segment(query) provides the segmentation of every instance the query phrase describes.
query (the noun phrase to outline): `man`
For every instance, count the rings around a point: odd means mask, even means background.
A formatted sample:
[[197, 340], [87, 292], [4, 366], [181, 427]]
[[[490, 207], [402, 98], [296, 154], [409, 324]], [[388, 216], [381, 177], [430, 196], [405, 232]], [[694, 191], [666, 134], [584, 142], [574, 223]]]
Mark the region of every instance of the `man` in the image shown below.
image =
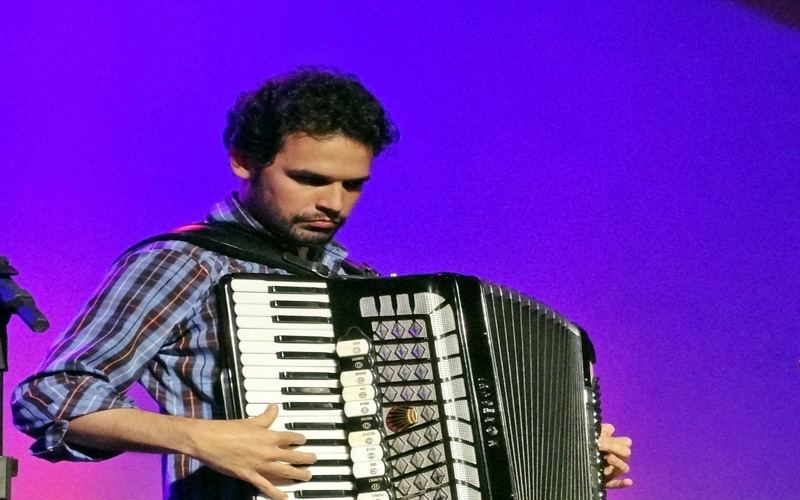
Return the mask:
[[[36, 438], [32, 452], [48, 460], [100, 460], [128, 450], [165, 454], [165, 497], [171, 500], [238, 499], [253, 493], [248, 484], [277, 500], [286, 496], [272, 484], [278, 478], [309, 480], [310, 474], [302, 465], [314, 463], [315, 455], [292, 450], [306, 440], [301, 434], [269, 430], [278, 410], [273, 404], [260, 416], [245, 420], [225, 420], [219, 397], [218, 319], [213, 288], [222, 276], [235, 272], [283, 273], [287, 270], [221, 255], [184, 241], [156, 241], [127, 252], [114, 265], [100, 289], [53, 347], [37, 373], [21, 383], [14, 393], [12, 404], [16, 426]], [[229, 113], [224, 139], [233, 173], [241, 180], [240, 190], [214, 208], [207, 220], [232, 225], [260, 235], [282, 250], [292, 252], [300, 261], [321, 263], [334, 274], [358, 273], [361, 267], [346, 260], [346, 251], [331, 239], [346, 220], [370, 177], [372, 159], [396, 139], [396, 131], [380, 104], [353, 76], [313, 69], [304, 69], [270, 80], [255, 92], [243, 94]], [[626, 471], [629, 442], [606, 433], [602, 444], [615, 462], [607, 474], [609, 480], [626, 485], [613, 477]], [[124, 393], [138, 379], [160, 405], [161, 414], [139, 410]]]

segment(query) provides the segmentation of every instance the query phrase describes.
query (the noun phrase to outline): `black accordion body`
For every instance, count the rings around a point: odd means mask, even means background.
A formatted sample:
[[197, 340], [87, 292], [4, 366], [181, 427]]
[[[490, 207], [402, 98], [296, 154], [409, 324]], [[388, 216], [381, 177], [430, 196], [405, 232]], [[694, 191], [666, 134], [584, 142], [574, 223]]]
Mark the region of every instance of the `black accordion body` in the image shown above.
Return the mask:
[[219, 290], [224, 359], [223, 384], [228, 419], [258, 416], [272, 402], [281, 407], [273, 430], [289, 430], [307, 435], [307, 443], [297, 449], [316, 453], [318, 460], [311, 468], [313, 480], [277, 485], [292, 498], [375, 500], [401, 499], [444, 500], [514, 499], [519, 500], [577, 500], [606, 498], [602, 482], [602, 462], [597, 446], [600, 424], [597, 384], [593, 376], [594, 350], [585, 333], [553, 310], [517, 292], [470, 277], [451, 274], [384, 278], [317, 280], [287, 276], [242, 274], [225, 276]]

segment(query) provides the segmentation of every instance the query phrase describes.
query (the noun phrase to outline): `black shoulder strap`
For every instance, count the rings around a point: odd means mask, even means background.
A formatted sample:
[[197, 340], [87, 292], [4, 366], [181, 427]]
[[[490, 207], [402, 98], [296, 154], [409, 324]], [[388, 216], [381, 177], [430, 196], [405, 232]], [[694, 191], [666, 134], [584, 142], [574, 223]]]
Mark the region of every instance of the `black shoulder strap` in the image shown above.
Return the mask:
[[184, 241], [208, 250], [237, 259], [262, 264], [273, 268], [282, 269], [294, 274], [305, 276], [330, 278], [330, 269], [323, 264], [304, 260], [289, 252], [280, 248], [279, 244], [267, 235], [252, 231], [235, 224], [234, 223], [200, 223], [184, 226], [170, 232], [153, 236], [141, 241], [127, 249], [122, 255], [128, 254], [148, 244], [159, 241]]

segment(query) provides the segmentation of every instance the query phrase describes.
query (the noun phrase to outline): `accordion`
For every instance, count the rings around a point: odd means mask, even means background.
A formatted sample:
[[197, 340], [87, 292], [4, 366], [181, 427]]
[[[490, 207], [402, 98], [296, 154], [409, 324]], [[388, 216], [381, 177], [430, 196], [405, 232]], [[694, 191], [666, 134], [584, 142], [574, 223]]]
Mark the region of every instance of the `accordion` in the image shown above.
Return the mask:
[[222, 279], [219, 289], [222, 334], [224, 399], [227, 418], [246, 418], [261, 414], [271, 402], [281, 408], [272, 429], [304, 433], [308, 442], [296, 449], [317, 454], [318, 461], [310, 467], [312, 481], [275, 484], [292, 499], [379, 500], [395, 499], [448, 500], [510, 499], [519, 500], [577, 500], [606, 498], [602, 478], [603, 462], [597, 447], [600, 427], [599, 394], [593, 372], [594, 350], [585, 332], [545, 305], [512, 290], [471, 277], [451, 274], [382, 278], [319, 280], [280, 275], [232, 274]]

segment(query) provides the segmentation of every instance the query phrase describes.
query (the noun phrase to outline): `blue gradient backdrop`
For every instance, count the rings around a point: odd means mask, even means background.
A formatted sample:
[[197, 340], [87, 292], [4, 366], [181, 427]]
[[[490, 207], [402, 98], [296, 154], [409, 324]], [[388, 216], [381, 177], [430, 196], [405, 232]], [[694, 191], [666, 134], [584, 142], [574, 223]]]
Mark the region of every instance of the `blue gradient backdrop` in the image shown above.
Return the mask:
[[[611, 494], [611, 499], [800, 499], [800, 308], [800, 221], [800, 33], [730, 0], [647, 2], [618, 0], [607, 2], [507, 2], [491, 8], [483, 3], [271, 2], [111, 2], [6, 2], [0, 8], [0, 251], [22, 272], [16, 281], [32, 292], [54, 326], [45, 335], [30, 334], [17, 318], [10, 325], [11, 370], [4, 385], [6, 393], [37, 365], [48, 345], [88, 297], [115, 256], [138, 239], [201, 218], [208, 208], [235, 186], [220, 139], [226, 111], [238, 93], [299, 64], [333, 65], [357, 74], [387, 106], [402, 132], [401, 142], [380, 158], [357, 212], [340, 236], [357, 257], [388, 273], [460, 272], [511, 285], [556, 307], [588, 330], [597, 347], [606, 418], [634, 440], [634, 488]], [[50, 464], [28, 456], [29, 440], [5, 422], [6, 454], [21, 459], [13, 497], [28, 500], [154, 499], [160, 496], [158, 457], [130, 454], [99, 464]]]

